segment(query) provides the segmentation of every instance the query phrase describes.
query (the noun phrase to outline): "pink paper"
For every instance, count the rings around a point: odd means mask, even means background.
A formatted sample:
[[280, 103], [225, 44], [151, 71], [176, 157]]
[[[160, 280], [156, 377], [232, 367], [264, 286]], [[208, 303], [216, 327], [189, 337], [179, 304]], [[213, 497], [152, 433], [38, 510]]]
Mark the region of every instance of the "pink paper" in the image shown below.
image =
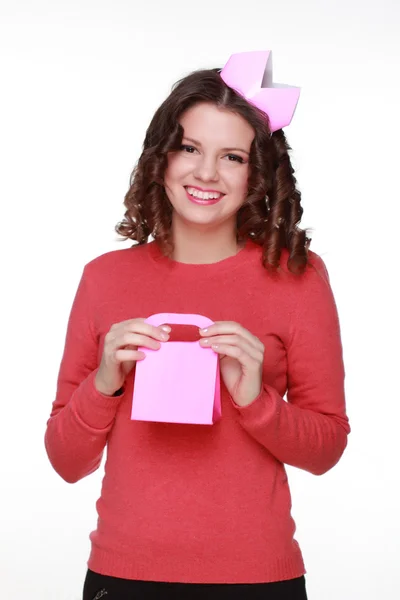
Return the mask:
[[270, 122], [270, 130], [273, 132], [290, 124], [297, 106], [300, 94], [300, 88], [293, 86], [273, 82], [272, 51], [252, 51], [232, 54], [220, 74], [225, 83], [247, 99], [251, 103], [267, 114]]
[[[221, 418], [220, 377], [218, 355], [210, 348], [203, 348], [198, 341], [192, 342], [173, 341], [162, 343], [160, 350], [153, 350], [141, 347], [140, 350], [146, 354], [146, 359], [137, 362], [135, 377], [131, 419], [136, 420], [175, 423], [200, 424], [212, 424]], [[193, 314], [161, 313], [149, 317], [146, 322], [156, 326], [163, 324], [193, 325], [204, 328], [214, 323], [205, 316]]]

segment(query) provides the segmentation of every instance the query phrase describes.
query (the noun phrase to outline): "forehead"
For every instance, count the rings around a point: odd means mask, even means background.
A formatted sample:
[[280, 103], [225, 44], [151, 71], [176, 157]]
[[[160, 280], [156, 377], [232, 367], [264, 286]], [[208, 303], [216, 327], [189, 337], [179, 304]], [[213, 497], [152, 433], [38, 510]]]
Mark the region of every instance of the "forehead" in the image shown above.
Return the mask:
[[247, 146], [248, 151], [254, 138], [255, 133], [251, 125], [241, 116], [226, 109], [220, 108], [212, 104], [201, 103], [194, 106], [184, 112], [179, 121], [184, 130], [184, 135], [194, 138], [204, 144], [210, 144], [222, 147], [234, 147], [239, 144]]

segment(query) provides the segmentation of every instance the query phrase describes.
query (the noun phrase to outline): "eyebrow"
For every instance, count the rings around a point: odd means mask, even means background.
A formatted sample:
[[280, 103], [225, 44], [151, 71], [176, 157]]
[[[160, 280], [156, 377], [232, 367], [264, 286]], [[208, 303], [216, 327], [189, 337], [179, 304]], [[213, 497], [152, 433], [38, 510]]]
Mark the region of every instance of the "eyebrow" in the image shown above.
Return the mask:
[[[220, 149], [225, 152], [232, 151], [239, 151], [249, 155], [249, 153], [248, 151], [241, 148], [233, 147], [227, 147]], [[192, 138], [185, 136], [183, 136], [183, 139], [191, 142], [198, 146], [201, 146], [201, 142]]]

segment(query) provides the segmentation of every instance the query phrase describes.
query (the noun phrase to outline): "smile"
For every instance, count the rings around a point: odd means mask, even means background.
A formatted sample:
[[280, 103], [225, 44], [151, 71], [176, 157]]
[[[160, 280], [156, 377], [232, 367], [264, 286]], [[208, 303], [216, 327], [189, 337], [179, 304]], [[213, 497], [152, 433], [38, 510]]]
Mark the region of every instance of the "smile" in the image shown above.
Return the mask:
[[203, 191], [193, 187], [185, 186], [185, 190], [188, 197], [191, 201], [197, 204], [206, 205], [215, 204], [221, 200], [224, 196], [226, 195], [220, 192], [212, 190]]

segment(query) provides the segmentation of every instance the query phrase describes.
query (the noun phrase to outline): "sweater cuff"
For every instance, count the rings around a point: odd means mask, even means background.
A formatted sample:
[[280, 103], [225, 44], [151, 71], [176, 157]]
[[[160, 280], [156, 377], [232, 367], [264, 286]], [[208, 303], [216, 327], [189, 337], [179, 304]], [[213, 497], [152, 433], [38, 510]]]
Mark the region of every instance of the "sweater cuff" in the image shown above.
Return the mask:
[[102, 430], [109, 427], [113, 422], [118, 408], [126, 393], [126, 388], [122, 388], [118, 391], [118, 395], [111, 396], [105, 395], [98, 391], [95, 385], [95, 377], [98, 369], [94, 369], [75, 391], [71, 399], [71, 407], [78, 420], [84, 423], [87, 427], [98, 430]]
[[231, 401], [239, 416], [239, 420], [245, 428], [255, 426], [262, 420], [264, 425], [273, 420], [278, 413], [277, 405], [275, 398], [277, 392], [272, 388], [266, 384], [263, 384], [260, 394], [248, 405], [243, 407], [235, 403], [231, 396]]

